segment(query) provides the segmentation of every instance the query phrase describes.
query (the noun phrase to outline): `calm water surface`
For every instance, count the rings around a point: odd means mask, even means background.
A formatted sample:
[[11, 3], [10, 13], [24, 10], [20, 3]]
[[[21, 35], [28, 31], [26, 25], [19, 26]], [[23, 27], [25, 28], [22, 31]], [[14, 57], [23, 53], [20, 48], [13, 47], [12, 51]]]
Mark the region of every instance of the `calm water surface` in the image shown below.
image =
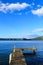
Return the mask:
[[8, 65], [9, 63], [8, 64], [9, 56], [10, 52], [11, 53], [14, 48], [29, 48], [27, 47], [32, 48], [34, 47], [37, 48], [36, 55], [36, 56], [25, 55], [26, 60], [27, 64], [28, 65], [43, 65], [43, 41], [0, 41], [0, 65]]

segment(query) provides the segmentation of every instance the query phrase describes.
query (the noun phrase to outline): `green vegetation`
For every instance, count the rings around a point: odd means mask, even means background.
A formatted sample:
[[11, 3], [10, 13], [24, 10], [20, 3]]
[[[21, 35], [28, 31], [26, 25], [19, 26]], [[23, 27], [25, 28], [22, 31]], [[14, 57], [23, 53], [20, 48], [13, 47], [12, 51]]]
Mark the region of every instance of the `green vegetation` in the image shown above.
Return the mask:
[[31, 40], [43, 40], [43, 36], [39, 36], [41, 37], [34, 38]]

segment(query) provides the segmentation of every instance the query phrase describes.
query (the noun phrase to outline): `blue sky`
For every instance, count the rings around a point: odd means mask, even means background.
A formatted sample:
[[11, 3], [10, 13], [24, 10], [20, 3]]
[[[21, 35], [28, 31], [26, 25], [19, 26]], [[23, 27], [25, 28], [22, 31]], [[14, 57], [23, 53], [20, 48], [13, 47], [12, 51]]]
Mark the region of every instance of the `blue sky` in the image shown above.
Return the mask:
[[4, 38], [9, 37], [7, 38], [12, 37], [25, 37], [30, 36], [28, 37], [35, 35], [33, 36], [39, 35], [43, 35], [43, 0], [0, 0], [0, 37], [6, 37]]

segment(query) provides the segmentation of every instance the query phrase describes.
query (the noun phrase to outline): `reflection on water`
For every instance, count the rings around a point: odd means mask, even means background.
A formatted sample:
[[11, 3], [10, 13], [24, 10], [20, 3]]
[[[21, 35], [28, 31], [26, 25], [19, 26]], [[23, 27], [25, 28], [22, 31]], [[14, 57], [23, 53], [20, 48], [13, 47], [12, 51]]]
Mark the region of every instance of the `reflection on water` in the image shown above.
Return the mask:
[[[43, 65], [43, 51], [41, 52], [36, 52], [36, 55], [30, 54], [24, 54], [24, 56], [26, 60], [27, 65]], [[9, 65], [9, 55], [7, 54], [0, 54], [0, 65]]]
[[43, 56], [43, 51], [41, 52], [37, 52], [36, 55], [30, 54], [32, 55], [28, 54], [26, 54], [23, 56], [27, 59], [26, 60], [27, 65], [43, 65], [43, 58], [42, 54]]
[[30, 48], [31, 47], [32, 48], [33, 47], [37, 48], [36, 55], [35, 56], [30, 54], [28, 55], [24, 55], [26, 59], [27, 65], [43, 65], [43, 41], [0, 41], [0, 65], [9, 65], [9, 55], [12, 51], [14, 47], [19, 48], [23, 47], [24, 49], [24, 47], [28, 48], [26, 47]]
[[0, 54], [0, 65], [9, 65], [9, 55], [7, 54]]

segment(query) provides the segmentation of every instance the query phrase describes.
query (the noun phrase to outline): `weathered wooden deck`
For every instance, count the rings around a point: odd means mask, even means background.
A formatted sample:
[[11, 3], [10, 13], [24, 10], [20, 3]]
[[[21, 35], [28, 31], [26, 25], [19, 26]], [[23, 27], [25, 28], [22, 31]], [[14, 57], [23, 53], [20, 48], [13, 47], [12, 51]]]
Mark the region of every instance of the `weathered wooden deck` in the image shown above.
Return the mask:
[[11, 54], [10, 53], [9, 60], [9, 65], [27, 65], [23, 54], [22, 51], [23, 50], [33, 50], [35, 53], [36, 49], [37, 48], [16, 48], [16, 50], [15, 48]]
[[9, 61], [9, 65], [27, 65], [23, 54], [21, 49], [17, 48], [19, 49], [14, 49], [12, 53]]

